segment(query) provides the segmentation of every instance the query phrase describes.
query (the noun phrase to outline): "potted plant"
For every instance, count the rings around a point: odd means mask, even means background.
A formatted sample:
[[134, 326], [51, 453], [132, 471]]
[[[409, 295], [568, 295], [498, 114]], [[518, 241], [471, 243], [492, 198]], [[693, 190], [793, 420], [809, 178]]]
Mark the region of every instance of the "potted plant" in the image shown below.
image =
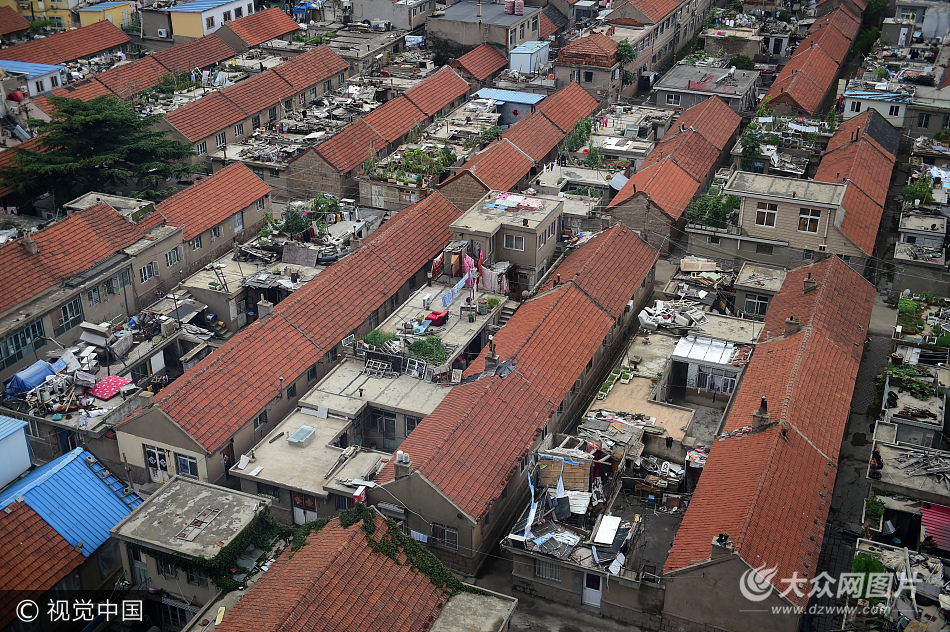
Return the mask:
[[862, 516], [862, 524], [866, 525], [871, 531], [880, 532], [883, 526], [884, 503], [876, 497], [865, 498]]

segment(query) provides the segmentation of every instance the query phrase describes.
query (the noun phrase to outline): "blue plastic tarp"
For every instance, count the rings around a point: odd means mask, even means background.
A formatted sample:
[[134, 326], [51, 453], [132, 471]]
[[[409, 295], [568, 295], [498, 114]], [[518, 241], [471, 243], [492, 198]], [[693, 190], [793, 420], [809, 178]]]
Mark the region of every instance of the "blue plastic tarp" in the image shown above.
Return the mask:
[[56, 373], [51, 364], [47, 362], [40, 360], [29, 367], [15, 374], [6, 384], [6, 397], [9, 399], [18, 395], [29, 391], [45, 382], [47, 376], [54, 375]]

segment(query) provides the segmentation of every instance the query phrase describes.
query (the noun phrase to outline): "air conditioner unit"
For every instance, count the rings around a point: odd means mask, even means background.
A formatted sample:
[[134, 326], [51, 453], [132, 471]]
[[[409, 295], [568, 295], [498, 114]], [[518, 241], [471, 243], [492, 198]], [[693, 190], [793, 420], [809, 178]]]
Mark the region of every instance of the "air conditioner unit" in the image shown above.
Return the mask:
[[10, 113], [14, 115], [18, 115], [20, 112], [19, 106], [10, 106], [9, 109]]
[[426, 294], [423, 298], [423, 309], [426, 310], [430, 308], [433, 298], [432, 294]]
[[163, 38], [167, 38], [168, 36], [168, 30], [166, 29], [157, 29], [157, 33], [158, 37]]
[[818, 251], [821, 252], [827, 252], [827, 246], [826, 244], [822, 244], [818, 246]]

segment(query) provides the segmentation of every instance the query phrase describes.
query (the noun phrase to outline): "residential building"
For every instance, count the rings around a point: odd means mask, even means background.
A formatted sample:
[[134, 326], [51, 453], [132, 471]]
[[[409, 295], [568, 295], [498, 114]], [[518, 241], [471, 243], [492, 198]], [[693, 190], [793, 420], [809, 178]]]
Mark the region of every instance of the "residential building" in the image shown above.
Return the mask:
[[666, 0], [660, 1], [632, 0], [618, 5], [607, 16], [608, 21], [619, 19], [631, 19], [640, 24], [652, 27], [651, 34], [646, 43], [650, 53], [650, 63], [652, 68], [662, 68], [671, 61], [671, 57], [685, 46], [688, 41], [701, 30], [711, 3], [701, 0]]
[[[105, 20], [91, 25], [68, 31], [53, 34], [47, 37], [32, 40], [26, 43], [0, 49], [0, 58], [15, 61], [53, 65], [67, 63], [90, 57], [118, 55], [127, 51], [130, 41], [129, 37], [116, 26]], [[42, 18], [38, 10], [35, 19], [56, 19], [56, 17]], [[56, 12], [65, 12], [71, 16], [68, 9], [60, 9]]]
[[752, 112], [757, 106], [756, 86], [759, 76], [759, 71], [738, 70], [731, 68], [678, 64], [660, 78], [655, 85], [657, 104], [688, 109], [713, 96], [717, 96], [731, 108], [737, 112]]
[[508, 90], [501, 90], [493, 88], [483, 88], [474, 93], [473, 97], [480, 99], [489, 99], [494, 101], [494, 111], [501, 115], [495, 123], [504, 127], [512, 125], [531, 113], [537, 104], [541, 102], [546, 96], [540, 94]]
[[508, 58], [494, 46], [486, 43], [474, 48], [457, 59], [451, 61], [450, 66], [456, 69], [461, 76], [469, 83], [470, 88], [474, 92], [489, 86], [502, 70], [508, 66]]
[[945, 246], [946, 242], [947, 224], [947, 217], [935, 209], [910, 207], [901, 212], [898, 227], [900, 236], [894, 247], [895, 279], [895, 288], [908, 289], [915, 293], [930, 292], [936, 295], [944, 296], [950, 293], [950, 279], [947, 275]]
[[[422, 420], [401, 446], [404, 460], [388, 463], [377, 477], [377, 486], [368, 490], [371, 504], [386, 507], [387, 514], [404, 521], [405, 527], [426, 537], [431, 552], [456, 571], [473, 575], [524, 506], [528, 489], [527, 473], [532, 450], [550, 446], [552, 439], [585, 406], [594, 383], [598, 385], [613, 353], [612, 341], [621, 339], [636, 320], [634, 315], [650, 296], [657, 253], [624, 226], [613, 226], [571, 254], [558, 268], [562, 281], [550, 277], [540, 293], [523, 304], [463, 374], [470, 379], [452, 389], [432, 413]], [[583, 321], [583, 329], [566, 325]], [[491, 469], [479, 466], [491, 462]]]
[[171, 73], [190, 73], [196, 69], [205, 70], [234, 56], [234, 50], [216, 35], [210, 35], [152, 53], [151, 58], [158, 62]]
[[785, 269], [767, 266], [749, 261], [744, 261], [741, 266], [733, 284], [733, 288], [735, 292], [735, 312], [743, 318], [758, 320], [763, 320], [773, 299], [777, 295], [784, 283], [787, 273]]
[[[875, 289], [835, 256], [824, 261], [790, 271], [769, 309], [761, 336], [725, 419], [719, 440], [714, 443], [665, 563], [662, 581], [664, 588], [663, 620], [673, 625], [705, 626], [737, 632], [765, 629], [798, 631], [800, 614], [776, 615], [773, 606], [806, 606], [808, 591], [790, 591], [781, 578], [800, 577], [805, 583], [815, 576], [837, 470], [839, 449], [850, 414], [851, 398], [868, 330]], [[749, 603], [738, 589], [740, 575], [759, 568], [776, 568], [776, 573], [758, 577], [775, 588], [758, 604], [765, 610], [734, 615]], [[788, 471], [796, 471], [795, 485], [788, 485]], [[797, 508], [793, 517], [785, 509], [791, 503]], [[724, 503], [723, 490], [730, 490], [729, 503]]]
[[292, 41], [292, 36], [300, 30], [296, 22], [279, 8], [272, 8], [257, 12], [248, 9], [246, 14], [236, 12], [242, 7], [236, 7], [234, 21], [227, 21], [214, 33], [222, 40], [237, 52], [244, 52], [251, 48], [261, 46], [273, 40]]
[[685, 210], [690, 201], [708, 188], [714, 174], [737, 136], [741, 117], [718, 97], [712, 97], [686, 111], [647, 156], [637, 172], [630, 177], [608, 206], [607, 211], [614, 219], [625, 224], [662, 253], [669, 253], [673, 241], [686, 224]]
[[386, 21], [392, 29], [411, 31], [425, 26], [428, 18], [435, 9], [435, 0], [356, 0], [352, 9], [357, 16], [362, 16], [373, 21]]
[[0, 59], [0, 68], [8, 77], [18, 79], [26, 89], [29, 97], [35, 97], [54, 89], [65, 82], [65, 65], [60, 64], [52, 65], [13, 61]]
[[540, 40], [540, 7], [524, 6], [522, 15], [507, 12], [505, 3], [483, 3], [464, 0], [447, 6], [443, 13], [438, 16], [430, 16], [426, 21], [426, 36], [431, 39], [442, 40], [461, 50], [467, 50], [485, 43], [496, 44], [509, 51], [528, 41]]
[[176, 43], [186, 42], [212, 33], [228, 22], [238, 19], [237, 11], [240, 10], [246, 17], [254, 13], [254, 3], [248, 3], [243, 0], [190, 0], [184, 3], [175, 5], [165, 9], [169, 13], [173, 38]]
[[[198, 465], [197, 479], [210, 482], [224, 480], [237, 455], [247, 453], [274, 423], [290, 414], [307, 385], [323, 377], [339, 359], [341, 340], [350, 335], [362, 335], [372, 330], [412, 291], [424, 283], [424, 269], [449, 241], [449, 225], [462, 213], [439, 194], [432, 194], [416, 205], [400, 212], [354, 252], [336, 263], [278, 305], [258, 305], [259, 318], [161, 392], [154, 405], [146, 407], [116, 427], [120, 452], [125, 452], [135, 481], [163, 482], [174, 475], [178, 456], [194, 458]], [[164, 455], [164, 467], [149, 467], [145, 455]], [[287, 353], [271, 353], [276, 345], [282, 345]], [[265, 371], [260, 358], [267, 358], [269, 363]]]
[[[180, 629], [220, 593], [219, 579], [210, 572], [217, 556], [222, 555], [226, 547], [240, 540], [243, 534], [265, 526], [269, 501], [265, 498], [195, 480], [187, 472], [196, 468], [195, 463], [183, 463], [180, 469], [184, 473], [171, 479], [111, 529], [112, 537], [121, 543], [121, 560], [123, 571], [133, 593], [147, 596], [143, 607], [149, 619], [164, 627]], [[183, 566], [178, 566], [170, 559], [180, 560]]]
[[554, 68], [556, 87], [560, 88], [571, 83], [578, 83], [602, 105], [615, 100], [619, 93], [622, 81], [620, 64], [617, 59], [617, 42], [605, 35], [595, 31], [588, 35], [575, 40], [560, 49]]
[[[947, 8], [940, 3], [927, 0], [899, 0], [895, 3], [894, 12], [896, 18], [912, 21], [916, 26], [915, 31], [919, 31], [921, 39], [928, 40], [942, 37], [948, 17]], [[856, 8], [860, 8], [860, 0], [858, 0], [859, 4]]]
[[[351, 74], [355, 75], [369, 71], [370, 76], [375, 74], [376, 70], [370, 71], [371, 67], [377, 67], [407, 50], [406, 39], [407, 31], [398, 31], [375, 29], [364, 23], [355, 23], [344, 29], [336, 31], [333, 39], [325, 40], [329, 47], [349, 64]], [[389, 83], [391, 88], [395, 84], [401, 91], [418, 82], [415, 78], [406, 81], [397, 79]]]
[[833, 95], [833, 88], [837, 86], [837, 79], [848, 52], [860, 28], [860, 19], [846, 7], [841, 7], [815, 21], [809, 29], [808, 36], [799, 44], [791, 58], [784, 66], [766, 94], [770, 108], [779, 114], [814, 115], [826, 110], [828, 101]]
[[[377, 511], [361, 505], [342, 518], [336, 519], [310, 533], [301, 547], [295, 551], [288, 547], [237, 604], [227, 612], [216, 630], [220, 632], [234, 632], [252, 629], [262, 632], [275, 632], [298, 626], [303, 629], [321, 628], [333, 632], [397, 629], [409, 632], [447, 632], [464, 627], [474, 632], [505, 632], [517, 603], [516, 599], [481, 589], [470, 591], [457, 580], [441, 586], [430, 578], [448, 572], [429, 553], [418, 551], [409, 536], [394, 528]], [[376, 547], [381, 540], [395, 548], [391, 556]], [[351, 577], [361, 577], [361, 590], [354, 590]]]
[[29, 22], [22, 16], [11, 6], [4, 6], [0, 8], [0, 39], [5, 43], [9, 43], [26, 40], [29, 34]]
[[132, 27], [132, 14], [133, 10], [129, 3], [123, 2], [116, 0], [110, 0], [87, 6], [78, 9], [78, 15], [80, 26], [89, 26], [99, 21], [106, 20], [113, 24], [122, 28]]
[[[38, 615], [48, 622], [48, 601], [57, 595], [70, 594], [74, 600], [101, 591], [112, 592], [122, 564], [120, 544], [110, 537], [110, 530], [142, 502], [140, 497], [106, 469], [91, 452], [77, 448], [31, 471], [0, 491], [0, 558], [5, 570], [0, 579], [0, 588], [8, 595], [15, 594], [40, 604]], [[20, 622], [14, 614], [19, 599], [4, 599], [0, 605], [0, 625], [17, 629]], [[27, 425], [6, 417], [0, 417], [0, 424], [6, 427]], [[23, 455], [6, 452], [12, 460]], [[23, 444], [17, 450], [27, 450]]]

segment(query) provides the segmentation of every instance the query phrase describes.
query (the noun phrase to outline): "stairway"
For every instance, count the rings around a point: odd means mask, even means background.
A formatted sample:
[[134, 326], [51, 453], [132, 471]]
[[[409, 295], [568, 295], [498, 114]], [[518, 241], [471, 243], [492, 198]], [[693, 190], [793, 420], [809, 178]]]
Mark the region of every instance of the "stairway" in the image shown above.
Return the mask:
[[518, 304], [509, 302], [509, 303], [503, 306], [498, 319], [498, 326], [500, 327], [505, 325], [508, 321], [514, 314], [518, 307]]

